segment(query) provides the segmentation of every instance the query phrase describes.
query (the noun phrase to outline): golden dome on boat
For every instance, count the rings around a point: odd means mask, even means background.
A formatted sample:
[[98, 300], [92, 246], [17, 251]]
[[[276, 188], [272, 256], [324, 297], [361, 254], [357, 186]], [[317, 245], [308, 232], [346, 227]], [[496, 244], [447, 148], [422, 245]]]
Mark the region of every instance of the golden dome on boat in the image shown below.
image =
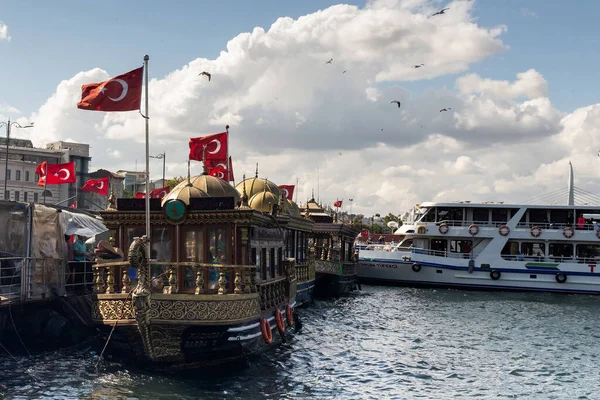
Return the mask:
[[217, 177], [203, 174], [198, 176], [192, 177], [190, 180], [192, 186], [207, 194], [210, 197], [234, 197], [234, 204], [238, 204], [240, 201], [240, 195], [236, 189], [223, 180]]
[[248, 204], [252, 209], [266, 213], [270, 213], [273, 209], [274, 205], [279, 203], [279, 199], [272, 193], [263, 189], [263, 192], [257, 193], [250, 197]]
[[176, 186], [168, 195], [163, 198], [161, 202], [161, 206], [164, 206], [167, 201], [174, 200], [179, 200], [183, 201], [186, 205], [190, 205], [190, 198], [197, 198], [210, 197], [207, 193], [195, 187], [190, 183], [186, 180]]
[[276, 184], [263, 178], [253, 177], [255, 178], [249, 178], [241, 182], [236, 185], [237, 192], [241, 195], [243, 194], [243, 188], [245, 184], [245, 189], [249, 199], [252, 199], [254, 195], [259, 194], [266, 190], [274, 195], [277, 200], [281, 194], [280, 190]]

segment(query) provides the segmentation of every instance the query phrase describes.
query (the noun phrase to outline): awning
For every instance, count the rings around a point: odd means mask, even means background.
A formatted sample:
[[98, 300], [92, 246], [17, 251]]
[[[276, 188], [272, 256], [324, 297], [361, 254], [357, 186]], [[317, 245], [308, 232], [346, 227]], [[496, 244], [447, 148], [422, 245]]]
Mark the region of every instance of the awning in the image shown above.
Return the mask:
[[98, 234], [108, 231], [108, 230], [101, 220], [84, 214], [70, 212], [66, 210], [62, 210], [60, 213], [60, 222], [63, 229], [67, 235], [80, 235], [86, 237], [92, 237]]

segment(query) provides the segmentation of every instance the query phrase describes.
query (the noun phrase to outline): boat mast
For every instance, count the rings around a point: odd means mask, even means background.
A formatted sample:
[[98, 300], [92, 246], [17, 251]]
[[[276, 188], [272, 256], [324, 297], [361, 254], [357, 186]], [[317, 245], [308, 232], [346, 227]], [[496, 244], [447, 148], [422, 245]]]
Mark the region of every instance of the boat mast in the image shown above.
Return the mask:
[[573, 168], [571, 163], [569, 160], [569, 169], [568, 190], [568, 205], [572, 206], [573, 204], [574, 206], [574, 187]]

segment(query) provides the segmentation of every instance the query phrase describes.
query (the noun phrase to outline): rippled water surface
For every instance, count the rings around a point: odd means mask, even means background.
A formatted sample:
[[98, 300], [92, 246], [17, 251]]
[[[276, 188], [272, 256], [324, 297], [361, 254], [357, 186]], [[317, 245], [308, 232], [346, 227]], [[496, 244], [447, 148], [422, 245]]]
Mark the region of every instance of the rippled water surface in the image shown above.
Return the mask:
[[31, 358], [0, 356], [0, 383], [7, 399], [31, 398], [152, 399], [296, 399], [304, 398], [401, 399], [423, 398], [427, 399], [500, 398], [537, 399], [600, 399], [600, 297], [573, 295], [470, 292], [462, 291], [363, 286], [363, 291], [336, 301], [320, 301], [299, 311], [305, 327], [290, 343], [276, 347], [250, 360], [250, 367], [209, 376], [204, 373], [184, 377], [162, 375], [136, 370], [117, 364], [109, 364], [98, 371], [95, 367], [97, 355], [89, 350], [71, 351], [47, 354]]

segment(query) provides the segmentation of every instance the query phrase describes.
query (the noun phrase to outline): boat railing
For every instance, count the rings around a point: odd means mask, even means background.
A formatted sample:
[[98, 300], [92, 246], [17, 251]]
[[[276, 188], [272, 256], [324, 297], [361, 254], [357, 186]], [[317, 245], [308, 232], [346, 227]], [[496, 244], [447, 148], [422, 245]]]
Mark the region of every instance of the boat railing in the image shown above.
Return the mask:
[[66, 272], [65, 289], [68, 294], [82, 294], [92, 291], [94, 281], [92, 269], [93, 261], [85, 260], [81, 261], [68, 261], [68, 269]]
[[514, 255], [502, 254], [501, 257], [506, 260], [513, 261], [545, 262], [566, 263], [574, 263], [595, 264], [600, 263], [600, 257], [585, 257], [563, 256], [555, 256], [551, 255], [547, 257], [543, 255]]
[[18, 302], [22, 300], [23, 289], [22, 284], [23, 286], [22, 274], [23, 266], [26, 265], [26, 257], [0, 257], [0, 305]]
[[532, 228], [535, 226], [545, 230], [561, 230], [567, 227], [569, 227], [575, 230], [591, 230], [589, 231], [600, 229], [600, 225], [590, 224], [582, 224], [558, 223], [554, 223], [540, 222], [542, 223], [534, 222], [520, 222], [517, 224], [517, 228]]
[[263, 310], [268, 309], [277, 305], [284, 301], [289, 295], [288, 290], [287, 277], [281, 277], [274, 280], [265, 281], [258, 283], [258, 291], [260, 298], [261, 309]]
[[[256, 278], [256, 265], [239, 265], [185, 262], [165, 262], [152, 260], [149, 264], [147, 274], [150, 287], [152, 292], [161, 292], [165, 294], [187, 293], [192, 294], [213, 294], [218, 295], [258, 293]], [[129, 262], [125, 261], [117, 262], [101, 262], [93, 265], [94, 293], [103, 294], [129, 293], [138, 283], [139, 271], [131, 267]], [[180, 281], [184, 281], [184, 287], [180, 288]]]
[[315, 270], [314, 263], [305, 261], [301, 264], [296, 264], [296, 277], [299, 282], [305, 282], [310, 280], [314, 280], [315, 276]]

